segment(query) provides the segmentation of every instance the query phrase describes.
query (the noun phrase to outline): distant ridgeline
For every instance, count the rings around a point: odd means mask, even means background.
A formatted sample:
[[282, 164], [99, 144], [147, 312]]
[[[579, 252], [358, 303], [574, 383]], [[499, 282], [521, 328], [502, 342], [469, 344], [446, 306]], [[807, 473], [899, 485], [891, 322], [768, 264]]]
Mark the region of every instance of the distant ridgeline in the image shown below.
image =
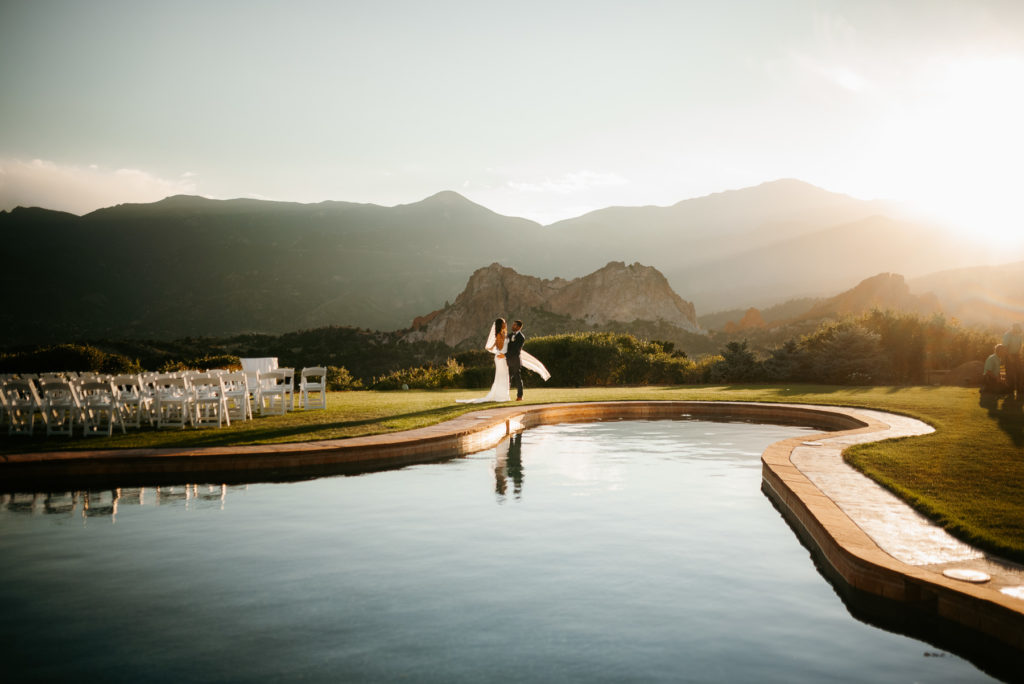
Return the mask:
[[[520, 273], [533, 274], [551, 292], [559, 281], [601, 272], [608, 262], [648, 264], [700, 311], [771, 306], [796, 297], [819, 297], [846, 289], [871, 273], [898, 272], [911, 277], [982, 263], [973, 245], [949, 242], [930, 226], [887, 218], [887, 206], [831, 193], [791, 179], [656, 207], [608, 208], [548, 226], [495, 213], [453, 192], [443, 192], [416, 203], [391, 207], [341, 202], [305, 204], [176, 196], [152, 204], [120, 205], [81, 216], [41, 209], [19, 209], [0, 213], [0, 241], [4, 266], [0, 271], [2, 344], [41, 344], [88, 339], [174, 339], [189, 336], [231, 336], [246, 333], [283, 334], [289, 331], [333, 326], [394, 330], [454, 299], [481, 265], [498, 262]], [[544, 300], [543, 315], [528, 314], [534, 330], [549, 315], [552, 329], [563, 329], [571, 318], [613, 327], [636, 319], [672, 321], [672, 316], [578, 313], [568, 309], [575, 281], [566, 281], [563, 293]], [[964, 275], [964, 288], [975, 275], [999, 289], [1023, 282], [1020, 265], [1013, 272]], [[964, 289], [935, 290], [945, 309]], [[976, 299], [964, 312], [984, 309]], [[693, 333], [678, 321], [670, 325]]]
[[770, 308], [763, 312], [755, 308], [750, 308], [745, 311], [732, 311], [720, 312], [700, 319], [703, 324], [726, 333], [736, 333], [795, 324], [829, 318], [833, 319], [870, 312], [874, 309], [904, 313], [913, 313], [927, 316], [942, 313], [942, 308], [937, 297], [932, 292], [921, 296], [912, 294], [903, 276], [896, 274], [884, 273], [864, 280], [853, 288], [828, 299], [805, 299], [795, 300]]

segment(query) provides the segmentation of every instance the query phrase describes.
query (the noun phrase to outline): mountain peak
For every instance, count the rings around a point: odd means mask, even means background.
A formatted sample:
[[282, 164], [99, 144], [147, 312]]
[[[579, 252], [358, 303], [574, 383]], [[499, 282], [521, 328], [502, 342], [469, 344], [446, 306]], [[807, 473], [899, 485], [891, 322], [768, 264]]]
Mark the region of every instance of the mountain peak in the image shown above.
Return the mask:
[[116, 207], [135, 206], [143, 206], [169, 208], [194, 207], [208, 206], [218, 201], [203, 196], [195, 195], [178, 194], [169, 196], [155, 202], [149, 203], [128, 203], [115, 205]]
[[443, 190], [426, 198], [424, 201], [459, 201], [471, 203], [467, 198], [457, 192], [450, 190]]
[[414, 203], [416, 205], [437, 205], [447, 207], [456, 207], [458, 206], [484, 209], [486, 208], [473, 202], [464, 196], [454, 191], [449, 190], [445, 190], [434, 194], [418, 202]]
[[795, 178], [784, 178], [771, 181], [767, 181], [754, 186], [725, 190], [700, 197], [683, 200], [673, 206], [678, 207], [701, 202], [722, 200], [733, 202], [736, 198], [741, 197], [746, 201], [754, 199], [763, 201], [784, 202], [857, 201], [850, 196], [826, 190], [810, 183]]
[[403, 213], [410, 212], [425, 212], [435, 217], [439, 215], [449, 219], [457, 219], [464, 224], [477, 223], [481, 221], [488, 221], [498, 218], [508, 218], [521, 222], [523, 226], [530, 225], [540, 227], [535, 222], [516, 217], [507, 217], [473, 201], [454, 191], [444, 190], [414, 203], [399, 205], [393, 207]]
[[860, 314], [874, 309], [913, 312], [925, 314], [932, 314], [940, 310], [937, 299], [931, 294], [920, 296], [913, 295], [903, 276], [895, 273], [882, 273], [861, 281], [858, 285], [815, 306], [801, 318], [810, 319]]

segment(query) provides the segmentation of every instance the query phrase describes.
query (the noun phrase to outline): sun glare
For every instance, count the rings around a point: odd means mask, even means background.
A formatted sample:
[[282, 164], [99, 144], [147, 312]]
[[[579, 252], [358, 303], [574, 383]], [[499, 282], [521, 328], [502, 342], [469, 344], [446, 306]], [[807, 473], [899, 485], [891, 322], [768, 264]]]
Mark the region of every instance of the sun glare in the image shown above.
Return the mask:
[[987, 59], [950, 62], [935, 68], [930, 78], [926, 77], [911, 109], [897, 115], [895, 124], [886, 136], [885, 144], [898, 158], [889, 171], [895, 191], [919, 211], [964, 234], [973, 236], [994, 250], [1024, 249], [1024, 224], [1022, 220], [1020, 194], [1024, 179], [1024, 104], [1024, 61], [1017, 59]]

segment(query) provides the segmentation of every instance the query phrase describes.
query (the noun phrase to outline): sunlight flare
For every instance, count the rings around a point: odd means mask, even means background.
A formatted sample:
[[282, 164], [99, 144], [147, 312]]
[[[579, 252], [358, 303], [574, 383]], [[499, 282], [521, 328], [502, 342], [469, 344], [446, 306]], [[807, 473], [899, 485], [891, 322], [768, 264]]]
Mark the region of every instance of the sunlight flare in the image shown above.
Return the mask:
[[931, 68], [923, 79], [915, 105], [896, 114], [881, 140], [881, 152], [886, 150], [903, 160], [887, 170], [894, 187], [893, 195], [904, 198], [916, 210], [998, 250], [1024, 247], [1024, 231], [1019, 200], [1024, 152], [1024, 91], [1018, 87], [1024, 80], [1024, 59], [972, 59], [945, 63]]

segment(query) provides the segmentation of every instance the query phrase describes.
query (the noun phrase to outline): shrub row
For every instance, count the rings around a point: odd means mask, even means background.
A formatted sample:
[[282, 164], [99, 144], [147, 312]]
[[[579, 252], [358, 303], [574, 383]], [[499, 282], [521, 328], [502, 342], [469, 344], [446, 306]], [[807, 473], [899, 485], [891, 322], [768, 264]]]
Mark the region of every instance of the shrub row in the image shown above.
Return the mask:
[[[696, 361], [676, 350], [672, 342], [645, 340], [624, 332], [581, 332], [528, 338], [527, 350], [543, 362], [553, 375], [547, 385], [560, 387], [723, 382], [774, 382], [791, 381], [836, 384], [910, 384], [922, 382], [928, 369], [952, 369], [966, 361], [983, 359], [991, 352], [996, 336], [979, 330], [965, 329], [941, 316], [926, 318], [917, 315], [875, 311], [859, 317], [824, 322], [811, 332], [791, 338], [769, 348], [752, 348], [745, 339], [728, 341], [715, 356], [705, 356]], [[344, 366], [328, 365], [328, 388], [335, 391], [368, 387], [379, 389], [489, 388], [494, 375], [493, 356], [484, 350], [464, 352], [442, 361], [443, 353], [424, 363], [424, 349], [375, 334], [359, 333], [376, 341], [373, 349], [388, 350], [392, 363], [403, 357], [409, 365], [378, 375], [354, 375]], [[88, 371], [106, 373], [131, 373], [143, 370], [137, 359], [84, 344], [64, 344], [27, 351], [0, 354], [0, 372]], [[239, 356], [199, 343], [194, 344], [196, 358], [185, 358], [184, 344], [170, 360], [165, 357], [158, 371], [239, 367]], [[245, 352], [254, 355], [272, 354], [262, 339]], [[542, 382], [526, 370], [527, 382], [536, 387]]]
[[[560, 387], [737, 382], [777, 382], [788, 381], [833, 384], [909, 384], [922, 382], [927, 369], [953, 368], [967, 361], [982, 359], [990, 353], [996, 338], [985, 332], [964, 328], [939, 316], [926, 318], [913, 314], [874, 311], [863, 316], [821, 323], [814, 332], [790, 339], [766, 351], [753, 351], [745, 340], [728, 342], [718, 354], [694, 361], [675, 349], [671, 342], [647, 341], [626, 333], [586, 332], [530, 338], [526, 346], [529, 352], [541, 360], [553, 375], [547, 385]], [[442, 365], [429, 365], [399, 370], [373, 381], [373, 389], [424, 388], [487, 388], [493, 382], [493, 356], [482, 350], [460, 353]], [[534, 386], [541, 384], [539, 378], [530, 383]]]
[[991, 351], [996, 340], [993, 335], [973, 329], [964, 329], [940, 316], [925, 318], [912, 314], [874, 311], [861, 317], [823, 323], [812, 333], [791, 339], [765, 353], [758, 354], [749, 348], [746, 341], [734, 341], [725, 345], [718, 360], [709, 366], [707, 380], [711, 382], [731, 382], [788, 381], [859, 385], [880, 384], [913, 384], [923, 382], [927, 370], [952, 369], [968, 361], [984, 359]]
[[29, 351], [0, 354], [0, 373], [37, 373], [54, 371], [85, 372], [112, 374], [139, 373], [142, 369], [138, 361], [119, 354], [105, 352], [93, 346], [76, 344], [61, 344], [34, 349]]

